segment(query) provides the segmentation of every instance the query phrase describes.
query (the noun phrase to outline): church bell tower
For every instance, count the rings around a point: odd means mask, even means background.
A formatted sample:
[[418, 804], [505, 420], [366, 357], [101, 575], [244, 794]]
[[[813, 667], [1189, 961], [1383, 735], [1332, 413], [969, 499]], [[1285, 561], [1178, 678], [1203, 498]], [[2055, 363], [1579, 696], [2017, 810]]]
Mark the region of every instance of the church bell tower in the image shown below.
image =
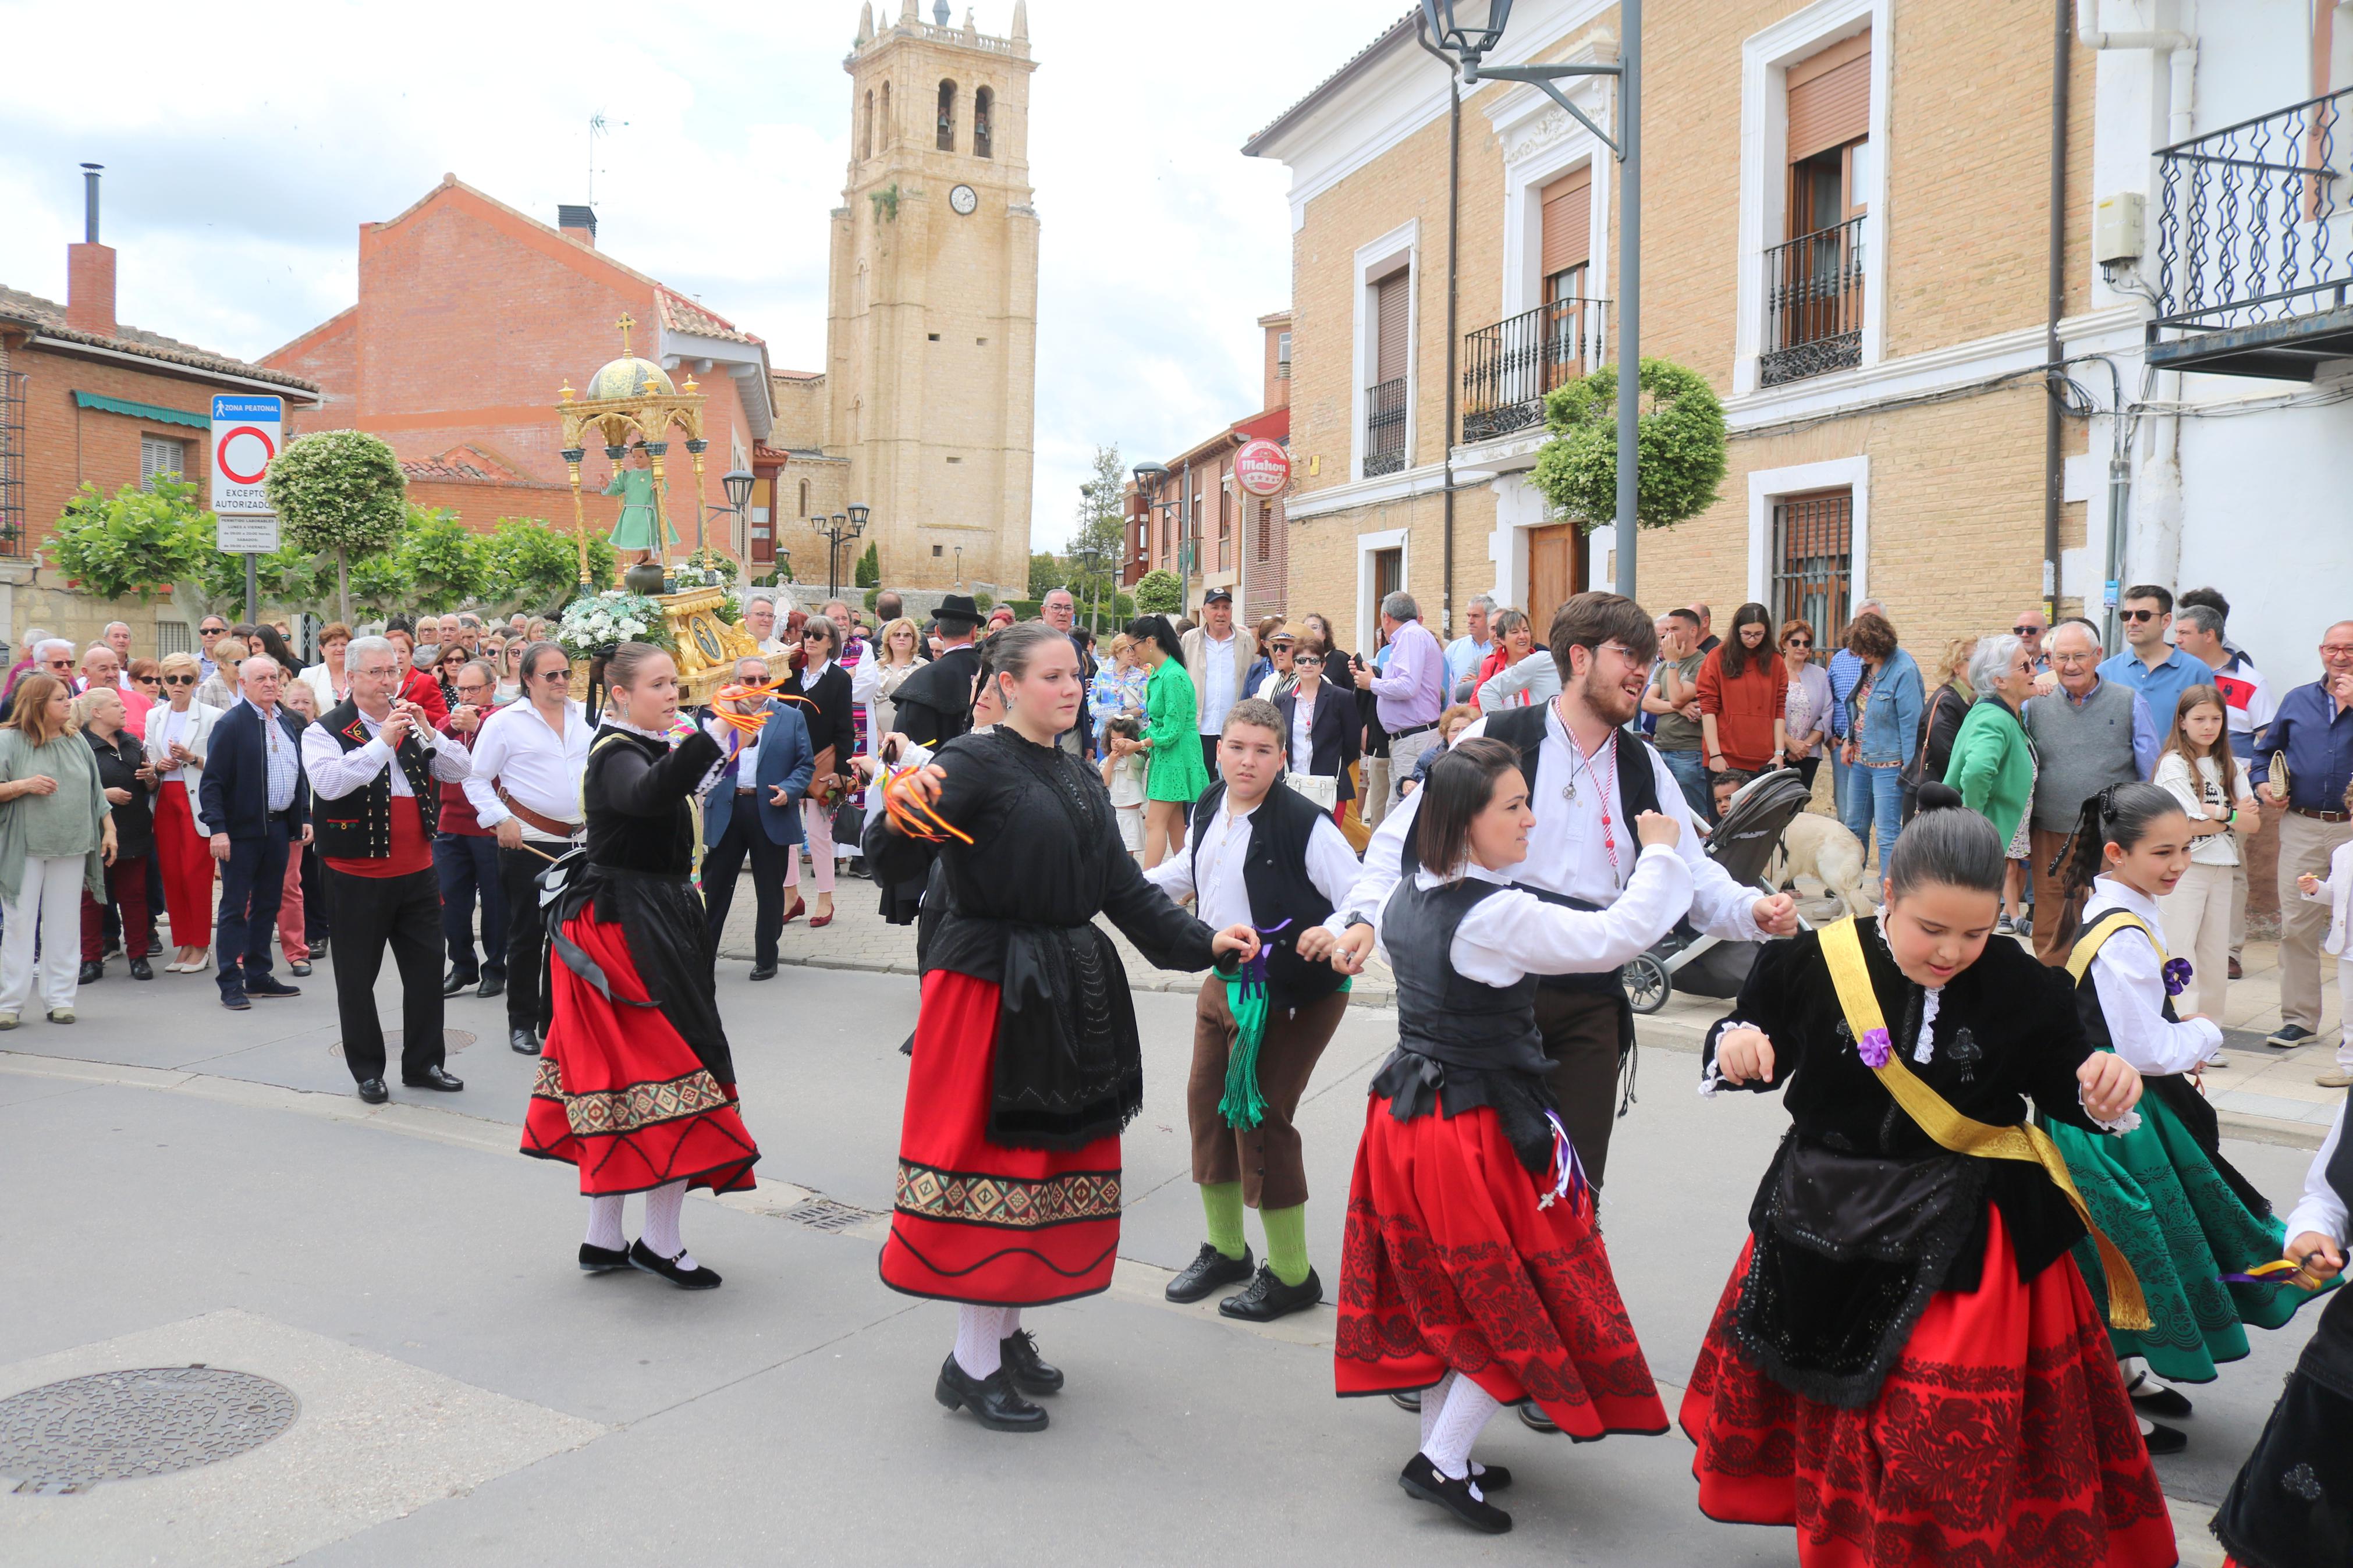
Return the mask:
[[845, 68], [851, 79], [852, 146], [843, 205], [832, 213], [827, 375], [831, 445], [850, 462], [849, 494], [872, 507], [868, 536], [877, 542], [886, 584], [964, 591], [986, 584], [1004, 596], [1026, 594], [1031, 501], [1039, 224], [1027, 164], [1029, 49], [1025, 3], [1015, 0], [1008, 37], [978, 33], [969, 10], [959, 27], [940, 0], [929, 23], [905, 0], [895, 22], [877, 29], [869, 0]]

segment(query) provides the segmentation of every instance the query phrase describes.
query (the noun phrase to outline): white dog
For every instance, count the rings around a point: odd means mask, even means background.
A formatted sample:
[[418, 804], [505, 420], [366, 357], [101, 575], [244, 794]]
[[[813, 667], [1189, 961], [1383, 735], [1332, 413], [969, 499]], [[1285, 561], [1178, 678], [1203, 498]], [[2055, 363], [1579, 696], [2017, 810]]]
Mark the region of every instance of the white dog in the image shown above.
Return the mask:
[[1859, 916], [1871, 912], [1875, 904], [1862, 891], [1864, 849], [1857, 837], [1835, 818], [1808, 810], [1790, 819], [1767, 874], [1767, 885], [1777, 889], [1789, 888], [1799, 875], [1811, 876], [1840, 900], [1848, 914]]

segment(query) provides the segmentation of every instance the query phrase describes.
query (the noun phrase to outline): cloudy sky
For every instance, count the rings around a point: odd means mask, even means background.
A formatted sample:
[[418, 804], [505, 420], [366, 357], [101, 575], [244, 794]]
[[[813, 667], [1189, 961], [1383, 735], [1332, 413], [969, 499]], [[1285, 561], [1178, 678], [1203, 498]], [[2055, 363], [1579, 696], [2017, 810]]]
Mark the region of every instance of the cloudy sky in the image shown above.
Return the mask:
[[[826, 213], [839, 202], [849, 151], [849, 85], [840, 65], [856, 30], [856, 0], [570, 7], [341, 0], [254, 0], [210, 12], [141, 0], [0, 0], [0, 35], [58, 68], [16, 70], [0, 108], [0, 283], [63, 300], [66, 244], [81, 237], [80, 161], [106, 163], [104, 239], [120, 250], [119, 313], [123, 321], [242, 357], [269, 352], [353, 300], [357, 226], [395, 216], [448, 172], [536, 216], [587, 194], [592, 114], [612, 124], [595, 153], [600, 247], [766, 338], [777, 367], [817, 368], [824, 350]], [[1198, 0], [1178, 11], [1126, 0], [1032, 0], [1032, 175], [1043, 220], [1034, 534], [1042, 548], [1064, 539], [1095, 444], [1166, 456], [1257, 407], [1261, 375], [1256, 317], [1290, 302], [1286, 169], [1239, 155], [1240, 143], [1406, 10], [1404, 0]], [[975, 20], [984, 33], [1008, 32], [1012, 0], [981, 0]], [[65, 68], [105, 40], [103, 69]]]

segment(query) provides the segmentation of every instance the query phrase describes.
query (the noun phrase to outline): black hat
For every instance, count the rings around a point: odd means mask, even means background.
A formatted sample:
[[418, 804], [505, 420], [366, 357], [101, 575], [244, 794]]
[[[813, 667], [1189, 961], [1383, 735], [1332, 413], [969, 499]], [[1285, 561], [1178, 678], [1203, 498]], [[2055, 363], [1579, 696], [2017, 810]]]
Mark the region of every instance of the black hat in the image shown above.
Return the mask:
[[958, 622], [976, 627], [983, 618], [973, 597], [967, 595], [950, 594], [944, 596], [934, 614], [940, 623]]
[[1202, 601], [1204, 605], [1215, 602], [1232, 602], [1233, 595], [1229, 588], [1222, 586], [1211, 587], [1205, 595]]

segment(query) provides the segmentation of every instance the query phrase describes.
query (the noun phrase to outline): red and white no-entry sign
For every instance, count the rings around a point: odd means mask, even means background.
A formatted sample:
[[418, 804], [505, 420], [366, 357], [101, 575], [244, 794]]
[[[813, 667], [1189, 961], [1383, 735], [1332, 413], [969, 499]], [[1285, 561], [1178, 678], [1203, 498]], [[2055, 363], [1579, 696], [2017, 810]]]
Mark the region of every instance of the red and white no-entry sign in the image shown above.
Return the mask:
[[212, 510], [221, 515], [248, 515], [271, 511], [263, 486], [267, 469], [282, 445], [283, 400], [276, 396], [216, 395], [212, 399], [210, 469], [212, 477]]

